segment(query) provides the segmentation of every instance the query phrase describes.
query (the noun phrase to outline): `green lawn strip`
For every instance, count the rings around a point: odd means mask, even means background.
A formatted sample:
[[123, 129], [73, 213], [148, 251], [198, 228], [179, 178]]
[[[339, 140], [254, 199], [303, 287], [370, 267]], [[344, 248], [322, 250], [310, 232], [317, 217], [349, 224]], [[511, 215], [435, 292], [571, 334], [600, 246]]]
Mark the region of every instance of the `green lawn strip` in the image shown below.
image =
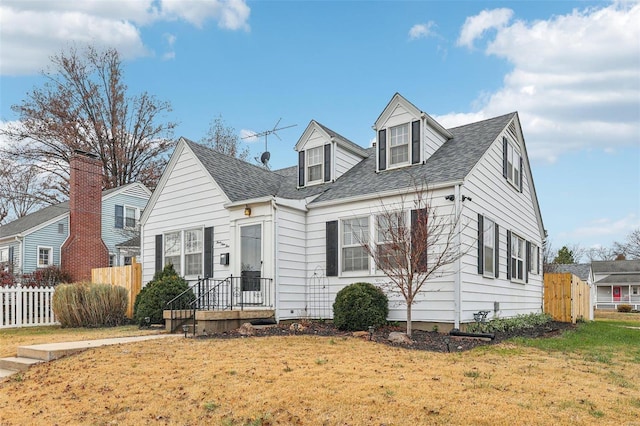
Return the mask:
[[533, 347], [547, 351], [559, 351], [567, 353], [574, 353], [583, 355], [586, 360], [600, 362], [608, 364], [613, 362], [613, 358], [627, 359], [632, 362], [640, 362], [640, 330], [628, 327], [639, 327], [637, 322], [606, 320], [599, 320], [592, 322], [578, 324], [575, 330], [568, 331], [557, 337], [541, 339], [523, 338], [515, 338], [510, 341], [524, 346]]

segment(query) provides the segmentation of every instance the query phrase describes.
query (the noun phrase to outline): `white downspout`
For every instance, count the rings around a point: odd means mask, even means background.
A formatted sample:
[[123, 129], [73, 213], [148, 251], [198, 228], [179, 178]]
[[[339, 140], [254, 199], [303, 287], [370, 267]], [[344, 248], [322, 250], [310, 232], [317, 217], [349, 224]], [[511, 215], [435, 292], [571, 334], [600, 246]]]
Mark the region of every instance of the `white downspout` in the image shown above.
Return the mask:
[[461, 185], [455, 185], [454, 190], [454, 195], [455, 199], [454, 206], [454, 217], [456, 221], [455, 228], [455, 243], [457, 254], [457, 258], [455, 262], [454, 289], [454, 305], [455, 309], [454, 316], [454, 328], [460, 329], [462, 307], [461, 306], [462, 301], [461, 292], [461, 239], [460, 235], [461, 205], [461, 191], [460, 189]]

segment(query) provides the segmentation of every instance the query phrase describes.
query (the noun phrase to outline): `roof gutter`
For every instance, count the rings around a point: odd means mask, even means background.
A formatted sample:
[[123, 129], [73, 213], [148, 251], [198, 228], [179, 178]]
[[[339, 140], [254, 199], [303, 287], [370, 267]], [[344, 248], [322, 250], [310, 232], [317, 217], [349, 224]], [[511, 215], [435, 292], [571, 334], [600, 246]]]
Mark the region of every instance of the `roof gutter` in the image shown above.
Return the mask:
[[[383, 191], [355, 196], [342, 198], [334, 200], [329, 200], [317, 202], [313, 202], [306, 206], [308, 209], [336, 205], [345, 204], [359, 201], [363, 201], [397, 195], [402, 195], [416, 188], [406, 187], [405, 188]], [[427, 191], [429, 191], [452, 187], [456, 185], [460, 185], [464, 182], [462, 180], [446, 182], [435, 185], [427, 185]]]
[[273, 196], [264, 196], [266, 197], [261, 197], [250, 199], [232, 202], [223, 204], [223, 207], [228, 208], [238, 207], [245, 206], [246, 204], [250, 204], [265, 203], [271, 202], [275, 197]]

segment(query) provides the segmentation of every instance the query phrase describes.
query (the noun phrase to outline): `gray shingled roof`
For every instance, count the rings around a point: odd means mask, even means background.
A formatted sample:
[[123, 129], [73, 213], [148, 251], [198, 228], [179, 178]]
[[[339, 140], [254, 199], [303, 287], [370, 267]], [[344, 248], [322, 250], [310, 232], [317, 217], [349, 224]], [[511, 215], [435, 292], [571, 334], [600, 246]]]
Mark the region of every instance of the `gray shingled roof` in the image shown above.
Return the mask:
[[597, 281], [597, 284], [640, 284], [640, 274], [625, 274], [621, 275], [613, 274], [607, 276], [601, 280]]
[[[506, 126], [516, 113], [511, 113], [502, 116], [450, 129], [454, 137], [446, 142], [423, 164], [376, 173], [376, 154], [374, 148], [363, 149], [369, 156], [356, 165], [334, 182], [297, 189], [297, 166], [272, 171], [217, 152], [185, 138], [185, 141], [232, 202], [267, 196], [278, 196], [283, 198], [298, 199], [319, 195], [312, 203], [339, 199], [347, 197], [375, 194], [384, 191], [408, 188], [424, 182], [429, 185], [456, 181], [464, 179]], [[336, 133], [327, 128], [327, 132]]]
[[592, 261], [592, 268], [594, 273], [602, 274], [611, 273], [640, 273], [640, 260], [620, 260], [616, 261]]
[[68, 201], [66, 201], [55, 205], [49, 206], [24, 216], [4, 225], [0, 226], [0, 238], [3, 238], [18, 235], [30, 229], [68, 213], [69, 211], [69, 205]]
[[353, 151], [365, 155], [369, 155], [364, 148], [348, 139], [336, 132], [331, 129], [316, 121], [319, 126], [333, 138], [339, 139], [342, 141], [342, 145], [349, 147]]
[[570, 273], [576, 276], [582, 280], [587, 281], [589, 277], [591, 269], [591, 264], [553, 264], [553, 272], [562, 273]]

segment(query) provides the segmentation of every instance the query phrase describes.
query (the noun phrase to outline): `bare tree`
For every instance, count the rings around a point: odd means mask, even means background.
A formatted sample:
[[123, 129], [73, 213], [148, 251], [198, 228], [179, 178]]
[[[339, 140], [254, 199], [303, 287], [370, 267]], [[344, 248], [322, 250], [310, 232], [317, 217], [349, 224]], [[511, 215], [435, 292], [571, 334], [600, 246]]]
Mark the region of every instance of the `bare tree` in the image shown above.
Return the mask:
[[48, 188], [49, 180], [49, 176], [43, 173], [36, 167], [32, 165], [15, 162], [0, 156], [3, 166], [0, 172], [0, 223], [22, 217], [43, 206], [57, 202], [56, 194]]
[[225, 122], [220, 115], [210, 122], [210, 126], [207, 133], [200, 141], [200, 143], [209, 147], [218, 152], [246, 161], [249, 155], [249, 148], [241, 146], [241, 142], [234, 128], [225, 124]]
[[[381, 270], [390, 279], [389, 289], [400, 294], [406, 306], [406, 335], [412, 336], [412, 307], [418, 295], [425, 290], [429, 280], [444, 273], [445, 267], [454, 263], [465, 253], [459, 242], [461, 213], [441, 214], [433, 204], [425, 185], [412, 192], [404, 194], [400, 203], [395, 205], [390, 205], [380, 201], [380, 209], [376, 213], [376, 238], [370, 242], [368, 236], [360, 232], [353, 233], [365, 252], [373, 259], [377, 269]], [[414, 199], [407, 203], [408, 196]]]
[[629, 233], [626, 238], [626, 241], [622, 243], [614, 242], [614, 251], [619, 254], [624, 254], [627, 259], [640, 259], [640, 228], [637, 228]]
[[607, 247], [595, 247], [587, 250], [585, 256], [588, 258], [589, 262], [598, 261], [610, 261], [615, 259], [618, 254], [615, 249]]
[[100, 51], [90, 46], [81, 52], [72, 48], [51, 58], [52, 70], [44, 71], [45, 83], [28, 93], [25, 100], [12, 108], [19, 116], [19, 124], [11, 125], [0, 132], [11, 141], [5, 153], [15, 159], [19, 159], [51, 174], [51, 189], [68, 196], [69, 160], [75, 149], [97, 154], [102, 163], [104, 177], [103, 184], [105, 190], [138, 180], [153, 189], [167, 161], [165, 154], [174, 145], [170, 137], [175, 124], [164, 120], [163, 115], [171, 111], [169, 102], [160, 101], [146, 92], [132, 96], [128, 95], [120, 57], [116, 49]]

